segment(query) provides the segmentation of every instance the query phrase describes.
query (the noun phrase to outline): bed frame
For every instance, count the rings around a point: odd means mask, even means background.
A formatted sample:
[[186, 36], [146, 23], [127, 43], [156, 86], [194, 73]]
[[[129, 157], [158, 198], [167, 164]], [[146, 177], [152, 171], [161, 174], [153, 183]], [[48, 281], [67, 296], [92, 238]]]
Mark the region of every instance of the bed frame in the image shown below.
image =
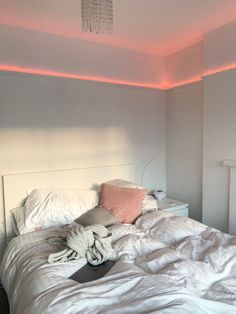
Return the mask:
[[6, 238], [8, 242], [14, 235], [11, 224], [11, 209], [22, 206], [27, 196], [27, 192], [35, 188], [70, 188], [89, 189], [106, 181], [118, 178], [134, 182], [135, 180], [135, 176], [134, 165], [130, 164], [119, 164], [117, 165], [112, 165], [92, 167], [60, 170], [29, 173], [15, 174], [3, 175], [3, 182], [4, 209], [5, 217], [5, 224]]

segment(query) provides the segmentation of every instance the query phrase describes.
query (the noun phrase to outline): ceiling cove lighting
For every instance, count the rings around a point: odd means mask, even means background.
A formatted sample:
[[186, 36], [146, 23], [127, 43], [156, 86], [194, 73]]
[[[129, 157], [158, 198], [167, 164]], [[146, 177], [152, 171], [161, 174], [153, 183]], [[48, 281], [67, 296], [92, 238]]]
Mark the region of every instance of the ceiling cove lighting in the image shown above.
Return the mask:
[[203, 79], [202, 78], [201, 76], [196, 76], [198, 77], [189, 78], [191, 79], [184, 80], [173, 82], [171, 82], [166, 84], [166, 89], [171, 89], [173, 88], [182, 86], [195, 83], [198, 82], [199, 82]]
[[44, 70], [35, 68], [31, 68], [13, 65], [0, 64], [0, 72], [10, 72], [35, 75], [41, 76], [61, 78], [78, 79], [76, 80], [89, 81], [110, 84], [118, 85], [123, 86], [137, 87], [151, 89], [165, 89], [165, 85], [161, 84], [148, 83], [140, 82], [130, 81], [115, 79], [111, 79], [103, 77], [89, 76], [70, 73], [54, 71], [52, 70]]
[[106, 34], [112, 34], [113, 32], [113, 5], [112, 0], [81, 0], [81, 13], [82, 17], [81, 21], [82, 31], [85, 32], [93, 32], [97, 34], [101, 33]]
[[236, 63], [232, 63], [232, 64], [225, 65], [220, 67], [212, 68], [205, 71], [203, 75], [205, 77], [216, 74], [227, 71], [234, 70], [236, 69]]
[[194, 83], [202, 80], [202, 78], [212, 75], [223, 72], [236, 69], [236, 64], [230, 64], [230, 65], [214, 69], [208, 70], [201, 76], [194, 77], [188, 80], [173, 82], [161, 82], [156, 84], [154, 83], [150, 83], [130, 81], [101, 77], [81, 75], [72, 73], [61, 72], [50, 70], [46, 70], [42, 69], [25, 67], [21, 66], [4, 64], [0, 64], [0, 72], [11, 72], [27, 74], [43, 76], [50, 77], [67, 78], [88, 81], [125, 86], [138, 87], [150, 89], [169, 90], [169, 89]]

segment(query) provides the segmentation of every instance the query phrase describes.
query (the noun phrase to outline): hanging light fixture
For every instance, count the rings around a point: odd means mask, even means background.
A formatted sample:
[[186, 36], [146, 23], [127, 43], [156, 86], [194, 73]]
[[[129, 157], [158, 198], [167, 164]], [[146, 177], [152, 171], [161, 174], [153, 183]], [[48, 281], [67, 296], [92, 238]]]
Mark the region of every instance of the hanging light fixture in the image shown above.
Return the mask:
[[113, 5], [112, 0], [81, 0], [82, 23], [82, 31], [85, 32], [90, 32], [101, 33], [112, 34], [113, 32]]

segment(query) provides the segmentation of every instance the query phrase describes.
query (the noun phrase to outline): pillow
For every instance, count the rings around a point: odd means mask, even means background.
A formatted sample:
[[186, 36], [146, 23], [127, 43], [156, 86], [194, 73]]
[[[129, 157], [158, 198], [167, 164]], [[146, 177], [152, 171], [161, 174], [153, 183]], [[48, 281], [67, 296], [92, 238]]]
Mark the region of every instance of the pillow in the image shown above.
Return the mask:
[[75, 222], [84, 226], [88, 225], [97, 224], [104, 225], [102, 226], [108, 227], [118, 223], [117, 219], [116, 218], [112, 213], [103, 208], [103, 207], [100, 206], [90, 210], [75, 220]]
[[158, 209], [158, 205], [156, 199], [151, 195], [146, 195], [142, 203], [142, 213], [144, 214], [149, 211], [156, 210]]
[[116, 186], [110, 185], [112, 184], [103, 183], [101, 187], [100, 198], [100, 205], [113, 214], [120, 223], [133, 223], [136, 219], [141, 213], [142, 206], [142, 202], [146, 194], [146, 189], [141, 189], [127, 188]]
[[17, 209], [12, 210], [15, 221], [20, 234], [33, 231], [72, 223], [77, 218], [87, 211], [97, 206], [98, 204], [98, 193], [93, 190], [62, 189], [61, 189], [33, 189], [26, 200], [25, 208]]
[[[158, 205], [157, 202], [152, 195], [145, 195], [144, 199], [142, 202], [142, 213], [145, 213], [151, 210], [156, 210], [158, 209]], [[138, 189], [144, 189], [143, 187], [131, 182], [125, 180], [119, 179], [113, 179], [115, 180], [111, 180], [104, 183], [112, 185], [114, 186]]]
[[21, 225], [23, 224], [24, 218], [24, 207], [17, 207], [19, 208], [12, 209], [11, 212], [11, 224], [13, 231], [15, 235], [20, 235], [20, 229], [22, 229]]
[[121, 187], [128, 188], [143, 189], [143, 187], [131, 182], [121, 179], [113, 179], [115, 180], [111, 180], [104, 183], [112, 185], [114, 186], [118, 186]]

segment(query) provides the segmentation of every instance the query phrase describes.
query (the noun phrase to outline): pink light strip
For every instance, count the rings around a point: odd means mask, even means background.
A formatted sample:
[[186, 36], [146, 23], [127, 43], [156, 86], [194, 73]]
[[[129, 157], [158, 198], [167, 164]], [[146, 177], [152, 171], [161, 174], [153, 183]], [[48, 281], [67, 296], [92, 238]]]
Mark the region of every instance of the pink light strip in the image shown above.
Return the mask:
[[177, 82], [167, 84], [168, 87], [165, 89], [171, 89], [173, 88], [182, 86], [198, 82], [202, 80], [202, 77], [200, 76], [196, 77], [190, 79]]
[[232, 64], [205, 71], [202, 76], [198, 76], [187, 80], [176, 82], [170, 83], [172, 82], [164, 82], [160, 84], [155, 84], [139, 82], [126, 81], [124, 80], [110, 79], [102, 77], [91, 76], [81, 75], [70, 73], [61, 72], [49, 70], [43, 70], [41, 69], [24, 67], [12, 65], [0, 65], [0, 71], [9, 72], [13, 72], [27, 74], [37, 75], [50, 77], [67, 78], [76, 79], [86, 81], [90, 81], [117, 85], [126, 86], [138, 87], [152, 89], [166, 90], [185, 85], [197, 82], [202, 80], [202, 77], [204, 77], [212, 75], [230, 70], [236, 69], [236, 63]]
[[91, 76], [87, 76], [69, 73], [53, 71], [49, 70], [44, 70], [40, 69], [23, 67], [12, 65], [1, 65], [0, 63], [0, 71], [11, 72], [21, 73], [28, 74], [44, 76], [51, 77], [68, 78], [81, 80], [85, 81], [89, 81], [105, 83], [128, 86], [139, 87], [154, 89], [165, 89], [164, 85], [151, 84], [140, 82], [135, 82], [122, 80], [110, 79], [102, 77]]
[[223, 72], [236, 69], [236, 63], [231, 63], [233, 64], [226, 65], [219, 67], [211, 69], [206, 70], [203, 75], [204, 76], [208, 76]]

